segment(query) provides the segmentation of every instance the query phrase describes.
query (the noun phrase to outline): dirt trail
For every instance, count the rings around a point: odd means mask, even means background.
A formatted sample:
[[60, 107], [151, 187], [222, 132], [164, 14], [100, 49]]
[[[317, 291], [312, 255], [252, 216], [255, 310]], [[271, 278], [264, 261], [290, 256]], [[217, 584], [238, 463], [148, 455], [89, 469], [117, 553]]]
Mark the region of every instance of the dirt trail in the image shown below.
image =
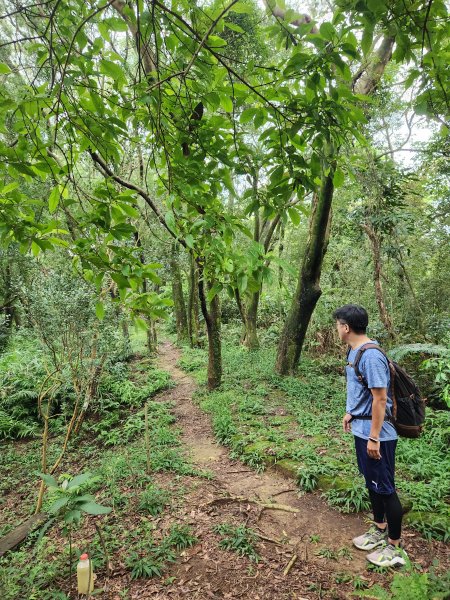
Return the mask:
[[[177, 386], [162, 393], [155, 399], [172, 401], [183, 444], [194, 465], [213, 474], [212, 480], [197, 479], [187, 482], [182, 503], [171, 516], [188, 523], [193, 527], [200, 542], [184, 553], [170, 572], [171, 579], [163, 582], [141, 580], [131, 583], [130, 596], [133, 600], [206, 599], [285, 600], [344, 599], [353, 597], [355, 579], [369, 587], [375, 583], [387, 583], [386, 576], [367, 571], [365, 554], [352, 547], [351, 539], [367, 528], [362, 515], [344, 515], [332, 509], [316, 493], [300, 495], [293, 481], [272, 470], [258, 474], [239, 461], [231, 459], [228, 450], [215, 442], [209, 417], [191, 400], [197, 386], [193, 379], [176, 366], [181, 353], [172, 343], [166, 342], [159, 347], [158, 366], [170, 373]], [[230, 522], [248, 525], [262, 536], [258, 544], [260, 562], [256, 565], [232, 552], [220, 549], [214, 527], [217, 523]], [[428, 543], [415, 533], [405, 531], [409, 544], [415, 543], [413, 558], [427, 568], [433, 557], [446, 555], [445, 545], [436, 542]], [[260, 506], [268, 501], [295, 508], [295, 513], [282, 510], [264, 509]], [[283, 573], [294, 554], [298, 557], [287, 575]], [[249, 500], [240, 502], [223, 500], [236, 495]]]
[[[355, 515], [344, 515], [332, 509], [318, 495], [310, 494], [299, 497], [298, 491], [282, 491], [295, 489], [294, 482], [271, 470], [258, 474], [240, 462], [231, 460], [227, 449], [215, 442], [209, 418], [191, 399], [196, 387], [195, 381], [176, 366], [181, 352], [167, 341], [160, 347], [159, 366], [170, 373], [177, 385], [174, 389], [164, 394], [164, 398], [175, 402], [174, 412], [177, 418], [177, 423], [182, 429], [182, 441], [189, 450], [193, 462], [200, 467], [211, 471], [223, 494], [242, 496], [264, 502], [271, 501], [288, 505], [298, 510], [297, 514], [280, 511], [264, 511], [260, 519], [261, 527], [278, 539], [284, 529], [293, 545], [302, 542], [311, 535], [320, 535], [321, 543], [325, 546], [339, 548], [351, 544], [352, 537], [359, 535], [365, 526], [362, 518]], [[347, 569], [358, 573], [366, 567], [365, 554], [357, 552]]]

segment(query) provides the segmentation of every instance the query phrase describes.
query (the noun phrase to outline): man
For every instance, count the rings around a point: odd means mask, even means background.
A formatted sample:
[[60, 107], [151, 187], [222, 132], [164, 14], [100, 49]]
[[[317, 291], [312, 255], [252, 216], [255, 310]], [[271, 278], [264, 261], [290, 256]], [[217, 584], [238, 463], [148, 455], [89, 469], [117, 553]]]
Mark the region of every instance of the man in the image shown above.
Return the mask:
[[353, 433], [359, 470], [364, 477], [370, 498], [374, 519], [374, 526], [367, 532], [353, 539], [353, 543], [357, 548], [373, 552], [366, 557], [373, 564], [384, 567], [404, 565], [406, 554], [400, 545], [401, 529], [403, 510], [395, 489], [394, 476], [397, 433], [388, 416], [392, 414], [392, 401], [389, 396], [390, 384], [390, 373], [388, 361], [384, 355], [375, 348], [366, 349], [362, 354], [358, 367], [363, 379], [358, 379], [352, 366], [359, 350], [367, 343], [377, 343], [366, 335], [368, 315], [365, 309], [359, 305], [348, 304], [336, 310], [333, 314], [340, 339], [348, 345], [349, 349], [346, 368], [347, 384], [347, 394], [346, 413], [343, 419], [343, 431]]

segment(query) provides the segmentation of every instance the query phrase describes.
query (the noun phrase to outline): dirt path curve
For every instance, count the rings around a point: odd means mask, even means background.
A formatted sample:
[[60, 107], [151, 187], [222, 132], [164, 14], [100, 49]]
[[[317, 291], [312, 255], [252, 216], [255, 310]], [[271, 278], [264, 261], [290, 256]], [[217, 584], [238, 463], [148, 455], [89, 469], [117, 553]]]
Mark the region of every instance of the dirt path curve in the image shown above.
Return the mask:
[[[307, 494], [299, 497], [292, 480], [287, 479], [275, 472], [269, 470], [259, 475], [240, 462], [230, 459], [227, 449], [215, 442], [209, 418], [191, 399], [197, 385], [192, 378], [176, 366], [181, 352], [168, 341], [160, 345], [158, 362], [159, 367], [169, 372], [177, 384], [175, 388], [164, 393], [164, 399], [171, 400], [175, 403], [174, 413], [182, 430], [182, 440], [195, 464], [213, 473], [216, 486], [223, 495], [236, 495], [264, 502], [271, 501], [288, 505], [298, 510], [296, 514], [275, 510], [264, 510], [260, 520], [261, 528], [275, 538], [280, 538], [283, 531], [287, 533], [290, 543], [294, 545], [304, 543], [312, 535], [320, 535], [321, 545], [336, 549], [347, 547], [351, 548], [351, 539], [362, 532], [365, 527], [362, 517], [357, 515], [344, 515], [332, 509], [316, 494]], [[364, 572], [366, 564], [365, 554], [355, 550], [351, 561], [345, 561], [345, 570], [355, 573]], [[315, 551], [313, 547], [309, 555]]]

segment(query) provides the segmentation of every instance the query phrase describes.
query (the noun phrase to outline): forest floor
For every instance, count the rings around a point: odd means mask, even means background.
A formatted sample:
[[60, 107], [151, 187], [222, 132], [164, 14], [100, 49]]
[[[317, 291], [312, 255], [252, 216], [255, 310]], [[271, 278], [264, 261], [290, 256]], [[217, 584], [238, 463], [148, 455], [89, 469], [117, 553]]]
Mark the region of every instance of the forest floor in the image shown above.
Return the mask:
[[[158, 366], [170, 374], [177, 386], [154, 398], [172, 402], [177, 425], [181, 428], [181, 441], [194, 465], [211, 473], [212, 479], [194, 483], [186, 492], [181, 511], [201, 542], [182, 553], [181, 560], [171, 568], [169, 581], [139, 580], [131, 582], [129, 592], [132, 599], [169, 599], [240, 598], [249, 600], [343, 598], [358, 596], [358, 589], [369, 588], [376, 583], [383, 585], [392, 578], [391, 574], [368, 571], [365, 553], [352, 547], [351, 539], [367, 529], [368, 520], [362, 515], [343, 514], [332, 508], [316, 493], [300, 493], [294, 480], [284, 477], [273, 469], [258, 473], [230, 457], [229, 451], [215, 441], [210, 419], [192, 399], [197, 386], [194, 380], [177, 366], [181, 351], [169, 342], [164, 342], [159, 349]], [[225, 522], [250, 527], [260, 536], [257, 545], [258, 563], [217, 548], [217, 536], [212, 533], [215, 525]], [[412, 559], [419, 564], [430, 565], [430, 557], [437, 557], [443, 565], [448, 564], [448, 549], [444, 544], [427, 541], [411, 530], [405, 530], [404, 535]], [[283, 573], [296, 556], [288, 574]]]
[[[271, 374], [262, 357], [228, 356], [227, 378], [218, 394], [207, 394], [204, 388], [204, 355], [188, 354], [167, 340], [160, 344], [157, 359], [142, 356], [137, 351], [114, 390], [114, 402], [104, 395], [102, 413], [93, 416], [79, 439], [73, 441], [59, 470], [63, 473], [93, 472], [94, 478], [86, 491], [94, 493], [97, 501], [112, 508], [108, 515], [85, 517], [73, 531], [72, 574], [79, 555], [87, 550], [95, 564], [95, 595], [108, 600], [198, 600], [217, 599], [272, 600], [337, 600], [355, 597], [391, 598], [390, 592], [380, 597], [380, 586], [388, 591], [395, 572], [368, 568], [365, 553], [353, 548], [351, 539], [369, 527], [366, 513], [343, 514], [328, 504], [318, 491], [307, 493], [281, 468], [284, 449], [309, 448], [320, 466], [326, 458], [323, 436], [317, 429], [317, 417], [308, 418], [308, 404], [295, 413], [297, 421], [303, 417], [309, 435], [295, 425], [282, 391], [263, 382], [259, 372]], [[0, 600], [50, 600], [75, 598], [75, 581], [69, 577], [68, 541], [60, 519], [39, 538], [36, 531], [17, 549], [0, 558]], [[0, 530], [5, 534], [27, 518], [33, 511], [41, 443], [38, 438], [4, 443], [1, 450]], [[268, 468], [261, 472], [260, 454], [251, 454], [252, 468], [237, 458], [236, 450], [218, 444], [218, 427], [225, 427], [222, 414], [208, 412], [207, 405], [227, 408], [226, 401], [241, 408], [242, 428], [248, 427], [247, 434], [233, 434], [239, 443], [248, 444], [253, 431], [267, 439], [259, 442]], [[436, 558], [441, 575], [450, 568], [450, 546], [442, 542], [425, 540], [416, 529], [404, 528], [404, 543], [418, 574], [428, 571]], [[148, 402], [150, 418], [150, 466], [147, 462], [143, 405]], [[335, 460], [344, 442], [334, 435], [329, 459]], [[307, 375], [316, 400], [321, 383], [316, 374]], [[52, 438], [51, 451], [56, 457], [62, 433]], [[55, 496], [49, 489], [43, 508], [48, 511]], [[102, 529], [106, 547], [101, 545], [97, 527]], [[426, 598], [416, 594], [394, 598]], [[330, 399], [328, 383], [323, 394]], [[352, 481], [355, 471], [344, 474]], [[260, 413], [261, 403], [265, 405], [265, 414]]]

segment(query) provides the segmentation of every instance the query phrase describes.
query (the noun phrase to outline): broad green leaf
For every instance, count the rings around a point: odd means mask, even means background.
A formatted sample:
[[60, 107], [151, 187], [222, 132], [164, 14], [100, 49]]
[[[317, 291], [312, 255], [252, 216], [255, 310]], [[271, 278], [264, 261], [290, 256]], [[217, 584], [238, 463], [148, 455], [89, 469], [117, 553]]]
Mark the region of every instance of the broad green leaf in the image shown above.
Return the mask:
[[134, 323], [137, 328], [141, 330], [146, 331], [148, 330], [148, 323], [144, 319], [139, 317], [135, 317], [134, 319]]
[[244, 293], [246, 291], [248, 284], [248, 276], [245, 274], [238, 276], [237, 282], [238, 280], [238, 286], [240, 293]]
[[116, 282], [119, 287], [120, 288], [125, 289], [129, 287], [130, 285], [128, 279], [121, 274], [119, 273], [113, 273], [111, 276], [114, 281]]
[[233, 104], [232, 100], [228, 95], [222, 94], [220, 97], [220, 102], [222, 107], [225, 111], [230, 113], [233, 112]]
[[86, 502], [88, 503], [83, 503], [79, 505], [80, 510], [89, 514], [94, 515], [100, 515], [107, 514], [111, 512], [111, 507], [106, 507], [98, 504], [94, 502]]
[[324, 39], [329, 40], [331, 41], [336, 32], [332, 24], [328, 22], [325, 22], [320, 25], [320, 34]]
[[0, 63], [0, 74], [7, 74], [11, 73], [11, 69], [10, 68], [7, 64], [3, 63]]
[[17, 182], [13, 182], [8, 184], [4, 187], [3, 188], [0, 193], [3, 195], [5, 195], [13, 191], [19, 187], [19, 183]]
[[165, 215], [165, 221], [168, 227], [172, 232], [176, 232], [176, 224], [174, 215], [172, 211], [168, 211]]
[[60, 193], [59, 186], [56, 186], [52, 191], [49, 197], [48, 202], [49, 211], [52, 215], [55, 212], [59, 204], [60, 197]]
[[39, 476], [48, 487], [54, 488], [58, 488], [59, 486], [57, 480], [52, 476], [48, 474], [44, 474], [40, 473]]
[[77, 523], [80, 521], [81, 517], [81, 511], [75, 509], [70, 511], [64, 516], [64, 522], [67, 523]]
[[208, 291], [207, 298], [207, 302], [211, 302], [217, 294], [219, 294], [222, 289], [223, 289], [223, 285], [221, 283], [217, 283], [212, 286], [212, 288]]
[[227, 45], [227, 41], [223, 39], [218, 36], [211, 35], [213, 36], [209, 36], [207, 41], [207, 45], [212, 48], [223, 47]]
[[239, 25], [229, 22], [225, 21], [224, 23], [225, 27], [226, 27], [231, 30], [240, 33], [245, 33], [245, 32]]
[[334, 187], [338, 188], [342, 186], [345, 180], [345, 175], [343, 171], [339, 168], [337, 168], [335, 172], [333, 177], [333, 181]]
[[243, 125], [247, 123], [253, 119], [257, 112], [257, 109], [252, 107], [253, 108], [248, 108], [244, 110], [240, 116], [240, 121]]
[[50, 513], [55, 514], [69, 502], [70, 498], [69, 496], [64, 496], [59, 498], [50, 506], [49, 511]]
[[291, 220], [294, 225], [298, 225], [300, 222], [300, 215], [298, 211], [293, 207], [289, 207], [288, 210], [289, 216]]
[[188, 247], [192, 249], [193, 249], [194, 245], [194, 240], [192, 235], [191, 234], [187, 234], [185, 237], [185, 242]]
[[101, 302], [97, 302], [96, 305], [96, 315], [99, 320], [103, 320], [105, 315], [105, 311], [104, 304]]
[[121, 66], [109, 60], [105, 59], [101, 59], [100, 64], [100, 72], [110, 77], [114, 80], [120, 82], [125, 81], [125, 75], [123, 70]]
[[235, 12], [239, 14], [252, 14], [252, 10], [253, 10], [251, 6], [240, 2], [234, 4], [230, 9], [231, 12]]

